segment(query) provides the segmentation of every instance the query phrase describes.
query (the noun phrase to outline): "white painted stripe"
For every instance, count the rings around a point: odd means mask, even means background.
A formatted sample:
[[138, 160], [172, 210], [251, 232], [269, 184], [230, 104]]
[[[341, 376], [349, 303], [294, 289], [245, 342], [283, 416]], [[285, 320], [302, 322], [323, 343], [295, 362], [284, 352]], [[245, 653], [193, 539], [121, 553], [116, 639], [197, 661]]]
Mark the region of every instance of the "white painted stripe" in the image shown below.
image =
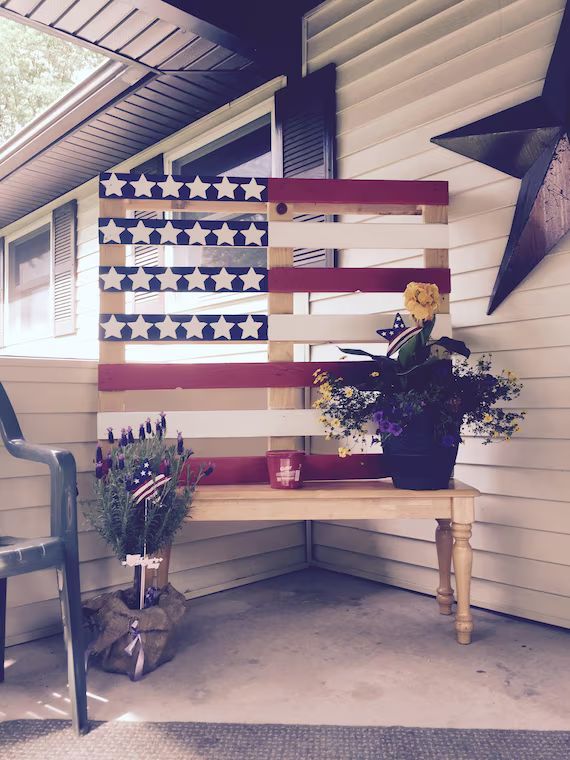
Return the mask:
[[[324, 431], [319, 419], [319, 412], [313, 409], [291, 410], [261, 410], [194, 411], [166, 411], [169, 431], [180, 430], [190, 446], [193, 438], [232, 438], [237, 437], [296, 436], [323, 435]], [[106, 439], [108, 426], [118, 430], [129, 425], [138, 425], [138, 420], [144, 420], [148, 416], [157, 416], [157, 410], [145, 409], [141, 411], [127, 412], [102, 412], [97, 415], [98, 439]]]
[[[394, 320], [394, 314], [373, 314], [371, 315], [270, 315], [269, 322], [268, 336], [270, 341], [288, 341], [296, 343], [316, 343], [320, 342], [331, 343], [370, 343], [387, 342], [377, 333], [378, 329], [391, 327]], [[451, 323], [449, 315], [438, 315], [432, 336], [451, 335]], [[411, 318], [408, 314], [402, 313], [404, 320], [407, 325], [413, 324]]]
[[401, 249], [448, 248], [449, 243], [448, 226], [444, 224], [397, 223], [373, 224], [365, 223], [269, 222], [269, 245], [275, 247], [312, 248], [334, 248], [371, 249], [392, 248]]

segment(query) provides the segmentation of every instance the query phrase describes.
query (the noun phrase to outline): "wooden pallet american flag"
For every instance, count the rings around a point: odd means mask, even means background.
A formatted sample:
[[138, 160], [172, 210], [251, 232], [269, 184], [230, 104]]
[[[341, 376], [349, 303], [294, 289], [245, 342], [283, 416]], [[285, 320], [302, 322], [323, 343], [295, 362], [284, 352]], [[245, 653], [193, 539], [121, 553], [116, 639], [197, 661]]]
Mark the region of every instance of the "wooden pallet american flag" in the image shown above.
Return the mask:
[[[294, 344], [382, 342], [376, 330], [392, 325], [394, 314], [294, 315], [293, 296], [295, 292], [402, 292], [410, 281], [434, 282], [440, 287], [442, 302], [436, 325], [438, 333], [449, 334], [449, 284], [447, 219], [448, 189], [446, 182], [418, 181], [282, 179], [106, 173], [99, 178], [100, 306], [99, 333], [100, 347], [98, 437], [104, 441], [108, 426], [117, 430], [159, 411], [145, 408], [129, 411], [142, 391], [164, 391], [165, 399], [177, 389], [244, 388], [267, 388], [267, 410], [202, 411], [166, 407], [169, 430], [181, 430], [186, 439], [241, 437], [268, 436], [268, 449], [295, 448], [300, 437], [324, 434], [316, 410], [298, 408], [298, 388], [310, 387], [316, 367], [341, 372], [347, 382], [365, 381], [371, 366], [367, 362], [351, 361], [317, 363], [293, 361]], [[268, 314], [126, 314], [126, 293], [141, 291], [268, 293]], [[126, 364], [125, 343], [171, 343], [177, 341], [219, 343], [268, 342], [268, 363], [196, 364]], [[250, 248], [267, 248], [266, 267], [240, 265], [238, 250], [234, 266], [154, 267], [126, 266], [127, 246], [139, 244]], [[328, 248], [423, 250], [424, 268], [375, 268], [305, 269], [292, 267], [295, 248]], [[379, 477], [382, 472], [382, 455], [357, 455], [342, 460], [333, 455], [308, 455], [305, 476], [308, 480], [332, 480]], [[265, 457], [215, 457], [216, 471], [203, 484], [233, 484], [267, 482]], [[134, 210], [264, 214], [267, 221], [148, 219], [127, 217]], [[295, 222], [295, 217], [304, 214], [384, 216], [381, 224], [333, 222], [327, 223]], [[409, 221], [391, 221], [391, 216], [407, 216]]]

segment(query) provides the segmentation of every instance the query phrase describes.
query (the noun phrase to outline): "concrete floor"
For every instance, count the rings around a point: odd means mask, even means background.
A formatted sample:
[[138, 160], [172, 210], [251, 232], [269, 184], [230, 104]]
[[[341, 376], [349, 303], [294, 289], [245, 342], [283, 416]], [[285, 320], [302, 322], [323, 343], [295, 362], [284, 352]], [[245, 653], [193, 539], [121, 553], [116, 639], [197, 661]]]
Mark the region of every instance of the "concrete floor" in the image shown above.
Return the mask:
[[[452, 618], [440, 616], [431, 598], [356, 578], [315, 569], [310, 569], [192, 601], [184, 626], [180, 650], [175, 659], [136, 684], [126, 677], [91, 669], [88, 678], [90, 718], [102, 720], [136, 720], [327, 724], [552, 729], [570, 729], [570, 632], [475, 610], [475, 642], [466, 647], [455, 644]], [[64, 717], [68, 714], [64, 656], [61, 637], [53, 637], [7, 649], [6, 682], [0, 686], [0, 719], [26, 717]]]

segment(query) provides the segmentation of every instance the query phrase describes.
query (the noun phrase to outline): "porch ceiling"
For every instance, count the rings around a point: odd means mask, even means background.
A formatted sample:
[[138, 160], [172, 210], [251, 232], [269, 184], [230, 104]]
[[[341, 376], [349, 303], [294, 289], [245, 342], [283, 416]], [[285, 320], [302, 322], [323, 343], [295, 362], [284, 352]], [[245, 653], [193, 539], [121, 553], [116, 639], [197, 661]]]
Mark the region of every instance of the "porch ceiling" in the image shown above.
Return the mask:
[[134, 4], [119, 0], [0, 0], [0, 15], [87, 46], [110, 57], [109, 62], [62, 101], [5, 144], [0, 151], [0, 224], [1, 228], [234, 99], [278, 75], [299, 70], [301, 44], [300, 21], [303, 13], [318, 2], [292, 0], [268, 11], [266, 0], [187, 2], [180, 0], [135, 0]]

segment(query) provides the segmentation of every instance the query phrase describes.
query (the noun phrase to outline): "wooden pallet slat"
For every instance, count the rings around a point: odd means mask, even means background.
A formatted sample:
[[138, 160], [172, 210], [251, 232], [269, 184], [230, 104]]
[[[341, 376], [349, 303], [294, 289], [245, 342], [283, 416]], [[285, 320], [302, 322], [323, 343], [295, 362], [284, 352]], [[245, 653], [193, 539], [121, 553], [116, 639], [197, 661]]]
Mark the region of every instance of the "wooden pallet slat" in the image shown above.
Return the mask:
[[312, 292], [316, 293], [335, 292], [402, 292], [411, 281], [427, 281], [437, 284], [442, 295], [450, 292], [450, 270], [445, 268], [341, 268], [311, 268], [277, 267], [270, 269], [258, 267], [167, 267], [103, 266], [99, 268], [99, 288], [108, 292], [157, 292], [164, 291], [187, 292], [268, 292], [277, 293]]

